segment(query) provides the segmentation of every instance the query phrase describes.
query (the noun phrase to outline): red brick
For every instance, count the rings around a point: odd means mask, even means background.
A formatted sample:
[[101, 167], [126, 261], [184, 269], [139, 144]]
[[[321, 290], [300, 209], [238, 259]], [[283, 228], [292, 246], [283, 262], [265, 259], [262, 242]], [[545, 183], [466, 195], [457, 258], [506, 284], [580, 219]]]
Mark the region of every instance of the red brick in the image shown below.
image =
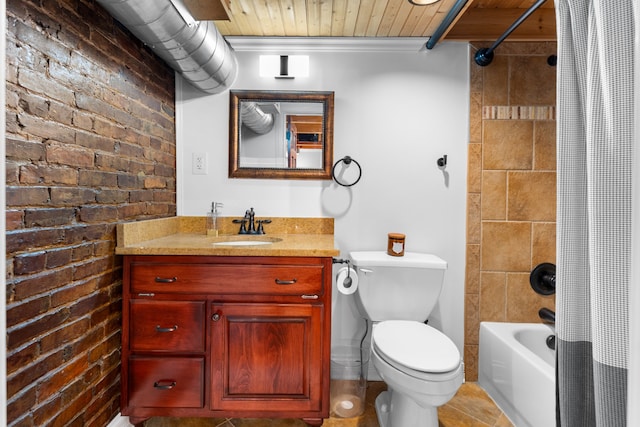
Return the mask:
[[52, 205], [57, 206], [77, 206], [86, 204], [95, 203], [95, 198], [97, 190], [87, 188], [67, 187], [50, 187]]
[[22, 131], [44, 139], [49, 139], [67, 143], [73, 143], [75, 139], [75, 132], [71, 127], [63, 126], [53, 121], [47, 120], [24, 113], [18, 114], [18, 120]]
[[[22, 423], [16, 424], [12, 424], [12, 426], [27, 426], [31, 427], [35, 425], [32, 420], [30, 412], [36, 403], [36, 392], [35, 387], [30, 387], [17, 398], [8, 399], [6, 403], [7, 409], [7, 420], [15, 420], [19, 417], [26, 416]], [[11, 393], [7, 392], [8, 397], [11, 397]]]
[[28, 229], [24, 230], [19, 230], [8, 232], [5, 234], [7, 253], [14, 253], [32, 250], [37, 250], [41, 248], [45, 248], [64, 242], [65, 238], [65, 230], [59, 229]]
[[49, 270], [39, 275], [33, 275], [21, 280], [17, 280], [14, 282], [15, 290], [15, 295], [16, 301], [20, 301], [38, 295], [45, 293], [69, 283], [72, 277], [73, 267], [69, 266], [64, 268], [55, 270]]
[[63, 248], [47, 250], [46, 255], [46, 268], [50, 269], [62, 266], [71, 263], [72, 259], [73, 252], [73, 248], [64, 247], [66, 248]]
[[80, 186], [101, 188], [102, 189], [106, 187], [117, 187], [117, 183], [118, 175], [112, 172], [106, 172], [98, 170], [90, 169], [92, 170], [86, 170], [80, 171], [79, 176], [79, 181], [78, 183]]
[[36, 317], [37, 316], [47, 312], [51, 307], [50, 297], [46, 295], [41, 297], [30, 300], [24, 303], [10, 305], [7, 309], [6, 313], [7, 319], [7, 326], [10, 327], [27, 321]]
[[91, 131], [94, 127], [94, 119], [92, 115], [82, 112], [76, 110], [73, 113], [73, 117], [72, 122], [75, 127], [81, 129]]
[[6, 226], [6, 230], [15, 230], [20, 229], [24, 227], [24, 210], [7, 210], [5, 216]]
[[63, 144], [55, 142], [52, 142], [47, 145], [46, 154], [46, 158], [49, 163], [55, 163], [74, 167], [89, 168], [93, 166], [94, 158], [94, 153], [90, 150], [80, 147], [68, 144]]
[[62, 352], [55, 352], [44, 357], [37, 359], [35, 363], [31, 363], [15, 373], [7, 376], [7, 391], [9, 397], [16, 393], [21, 389], [32, 385], [40, 378], [55, 370], [57, 366], [62, 365]]
[[166, 188], [166, 182], [163, 178], [159, 177], [147, 177], [144, 181], [144, 188], [147, 189], [161, 189]]
[[24, 219], [25, 227], [29, 228], [36, 227], [50, 227], [70, 224], [74, 222], [76, 213], [75, 209], [71, 208], [45, 208], [43, 209], [26, 209], [24, 213]]
[[31, 410], [34, 424], [34, 426], [50, 426], [50, 419], [60, 412], [62, 408], [62, 402], [61, 395], [56, 395], [53, 399], [43, 402], [38, 402], [38, 405]]
[[19, 101], [19, 107], [27, 113], [43, 118], [47, 118], [49, 111], [50, 101], [46, 98], [30, 93], [21, 93]]
[[32, 184], [36, 185], [41, 184], [55, 185], [57, 184], [68, 185], [78, 185], [78, 171], [75, 169], [67, 167], [44, 166], [31, 164], [29, 164], [20, 168], [20, 184]]
[[6, 203], [8, 207], [15, 206], [34, 206], [47, 204], [49, 200], [49, 192], [47, 187], [18, 187], [12, 186], [6, 188]]
[[130, 220], [134, 218], [139, 218], [144, 215], [146, 215], [147, 209], [147, 203], [129, 203], [118, 208], [119, 212], [119, 218], [126, 220]]
[[115, 150], [116, 142], [110, 137], [99, 134], [88, 132], [80, 131], [76, 133], [76, 143], [81, 146], [94, 150], [109, 152], [114, 152]]
[[37, 273], [43, 271], [45, 267], [46, 263], [46, 254], [44, 251], [40, 251], [16, 256], [14, 260], [14, 266], [13, 270], [15, 275], [23, 275], [33, 273]]
[[39, 347], [39, 343], [35, 342], [28, 345], [13, 353], [7, 357], [7, 373], [9, 376], [14, 372], [18, 370], [32, 365], [32, 362], [36, 360], [41, 354]]
[[96, 200], [98, 203], [109, 204], [115, 204], [126, 203], [129, 199], [129, 192], [125, 190], [104, 190], [99, 192], [96, 196]]
[[118, 214], [117, 207], [113, 206], [105, 205], [93, 205], [91, 206], [83, 206], [79, 211], [79, 217], [80, 221], [85, 222], [102, 222], [113, 221], [118, 219]]
[[79, 245], [72, 248], [72, 261], [77, 261], [85, 259], [93, 256], [94, 252], [94, 248], [93, 244], [89, 243], [85, 243]]
[[81, 264], [79, 264], [74, 267], [73, 278], [75, 280], [79, 280], [93, 276], [95, 276], [105, 272], [112, 266], [113, 261], [112, 257], [104, 257], [100, 258], [92, 258]]
[[[43, 353], [59, 348], [67, 344], [84, 336], [89, 329], [89, 319], [85, 318], [72, 323], [65, 324], [60, 328], [49, 333], [41, 339], [41, 348]], [[70, 351], [73, 355], [73, 350]], [[66, 360], [68, 357], [64, 356]]]
[[63, 103], [72, 104], [74, 101], [74, 95], [73, 91], [63, 86], [53, 84], [52, 82], [41, 73], [38, 73], [28, 69], [22, 68], [18, 75], [18, 84], [36, 93], [38, 93], [57, 100]]
[[130, 159], [124, 158], [114, 155], [103, 153], [96, 153], [95, 160], [95, 166], [102, 170], [121, 171], [126, 172], [130, 170]]
[[55, 307], [70, 304], [96, 291], [97, 287], [96, 280], [90, 280], [78, 284], [72, 287], [66, 287], [54, 290], [50, 296], [50, 301], [51, 307]]
[[17, 162], [7, 161], [5, 163], [5, 185], [15, 185], [19, 184], [19, 170], [20, 166]]
[[36, 339], [49, 332], [63, 323], [69, 316], [69, 310], [62, 309], [31, 321], [11, 330], [8, 330], [7, 337], [7, 349], [13, 349], [24, 343], [28, 342], [29, 340]]
[[20, 140], [13, 138], [6, 138], [6, 155], [7, 159], [15, 159], [31, 161], [39, 161], [44, 160], [45, 154], [45, 146], [42, 142]]
[[77, 224], [79, 225], [66, 230], [66, 242], [70, 244], [75, 244], [88, 241], [101, 240], [107, 237], [111, 231], [109, 229], [107, 224]]

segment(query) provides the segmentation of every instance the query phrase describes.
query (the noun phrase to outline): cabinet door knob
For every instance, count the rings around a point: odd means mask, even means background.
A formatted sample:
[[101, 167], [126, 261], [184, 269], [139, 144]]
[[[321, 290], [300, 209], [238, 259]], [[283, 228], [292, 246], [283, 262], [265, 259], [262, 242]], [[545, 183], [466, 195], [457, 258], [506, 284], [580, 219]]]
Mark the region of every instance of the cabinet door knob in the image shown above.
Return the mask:
[[178, 329], [178, 325], [175, 325], [171, 327], [166, 327], [166, 328], [159, 326], [161, 325], [156, 325], [156, 331], [159, 332], [164, 333], [173, 332], [177, 330]]
[[219, 312], [217, 312], [212, 315], [212, 320], [217, 322], [218, 321], [220, 320], [221, 316]]
[[275, 282], [276, 284], [281, 285], [291, 285], [297, 283], [297, 279], [295, 278], [291, 280], [281, 280], [277, 278], [276, 277]]

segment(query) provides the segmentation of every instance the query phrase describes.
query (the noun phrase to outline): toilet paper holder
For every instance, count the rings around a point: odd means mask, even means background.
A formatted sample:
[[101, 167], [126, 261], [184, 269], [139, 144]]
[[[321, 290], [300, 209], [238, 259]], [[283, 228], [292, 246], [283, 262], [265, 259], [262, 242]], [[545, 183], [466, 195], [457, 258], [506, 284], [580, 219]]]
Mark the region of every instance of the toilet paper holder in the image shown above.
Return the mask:
[[343, 259], [333, 258], [333, 263], [336, 264], [336, 263], [343, 264], [347, 264], [347, 277], [345, 278], [343, 283], [345, 288], [350, 288], [353, 282], [352, 278], [350, 276], [351, 271], [350, 260], [346, 259], [347, 260]]

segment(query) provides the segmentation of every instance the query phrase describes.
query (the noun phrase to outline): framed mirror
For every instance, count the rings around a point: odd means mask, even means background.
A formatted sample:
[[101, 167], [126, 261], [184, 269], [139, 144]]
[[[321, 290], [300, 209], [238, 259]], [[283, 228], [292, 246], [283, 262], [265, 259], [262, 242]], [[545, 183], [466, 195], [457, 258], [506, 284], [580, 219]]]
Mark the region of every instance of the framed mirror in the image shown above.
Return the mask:
[[331, 170], [333, 162], [333, 128], [334, 92], [303, 91], [266, 91], [232, 90], [230, 94], [229, 165], [229, 178], [304, 179], [331, 179]]

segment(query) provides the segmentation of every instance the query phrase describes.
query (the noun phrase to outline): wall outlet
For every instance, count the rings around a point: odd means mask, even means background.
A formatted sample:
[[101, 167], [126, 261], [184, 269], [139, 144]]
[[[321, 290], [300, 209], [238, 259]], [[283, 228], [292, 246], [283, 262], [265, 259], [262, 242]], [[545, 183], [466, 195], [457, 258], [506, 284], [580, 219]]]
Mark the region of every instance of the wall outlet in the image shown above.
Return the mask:
[[204, 175], [208, 174], [208, 168], [207, 153], [198, 152], [200, 153], [193, 152], [192, 157], [192, 174], [197, 175]]

